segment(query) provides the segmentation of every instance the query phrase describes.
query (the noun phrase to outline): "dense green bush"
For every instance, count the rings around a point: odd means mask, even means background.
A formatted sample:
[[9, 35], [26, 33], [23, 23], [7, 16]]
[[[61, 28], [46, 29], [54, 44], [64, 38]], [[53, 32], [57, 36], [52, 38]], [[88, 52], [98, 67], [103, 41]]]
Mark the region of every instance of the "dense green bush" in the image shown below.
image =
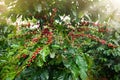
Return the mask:
[[[1, 15], [6, 17], [10, 17], [16, 24], [12, 24], [4, 23], [6, 24], [1, 23], [0, 25], [1, 31], [0, 29], [1, 34], [0, 43], [0, 79], [3, 80], [120, 80], [120, 62], [119, 35], [120, 33], [114, 30], [110, 27], [109, 23], [105, 23], [92, 22], [96, 18], [91, 18], [86, 14], [79, 10], [84, 10], [88, 5], [95, 3], [90, 1], [76, 0], [51, 0], [53, 1], [45, 0], [47, 1], [41, 0], [42, 1], [36, 0], [29, 0], [29, 4], [24, 0], [19, 0], [10, 4], [9, 3], [14, 0], [5, 0], [7, 5], [12, 7], [9, 11]], [[16, 6], [11, 6], [14, 5]]]

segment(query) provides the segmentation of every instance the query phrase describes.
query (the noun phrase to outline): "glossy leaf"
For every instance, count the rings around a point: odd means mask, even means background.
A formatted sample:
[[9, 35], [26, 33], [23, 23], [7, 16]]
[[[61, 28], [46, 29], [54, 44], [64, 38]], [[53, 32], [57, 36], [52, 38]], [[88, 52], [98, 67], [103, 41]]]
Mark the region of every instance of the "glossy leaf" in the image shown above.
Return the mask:
[[86, 80], [87, 78], [87, 69], [88, 69], [86, 61], [80, 56], [77, 56], [75, 57], [76, 63], [78, 66], [80, 70], [80, 72], [79, 70], [80, 76], [82, 80]]

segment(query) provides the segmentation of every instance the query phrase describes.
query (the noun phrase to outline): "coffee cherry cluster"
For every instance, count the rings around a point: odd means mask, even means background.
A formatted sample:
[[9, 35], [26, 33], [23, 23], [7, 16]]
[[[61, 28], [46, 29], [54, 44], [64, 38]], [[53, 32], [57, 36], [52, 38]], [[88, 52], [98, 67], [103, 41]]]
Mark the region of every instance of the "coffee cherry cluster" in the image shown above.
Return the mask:
[[53, 33], [48, 30], [50, 29], [46, 28], [44, 30], [43, 28], [42, 35], [43, 35], [48, 38], [47, 44], [51, 44], [52, 42], [53, 37]]
[[104, 44], [108, 44], [107, 43], [106, 41], [101, 39], [102, 40], [99, 40], [100, 43], [104, 45]]
[[25, 58], [29, 55], [26, 54], [22, 54], [22, 58]]
[[77, 28], [77, 31], [86, 31], [90, 30], [90, 28]]
[[107, 41], [104, 40], [92, 35], [88, 34], [81, 34], [83, 33], [79, 34], [75, 34], [72, 32], [71, 32], [67, 35], [70, 36], [71, 36], [73, 42], [76, 38], [82, 37], [86, 37], [96, 41], [104, 45], [105, 44], [109, 47], [114, 48], [118, 47], [117, 46], [111, 43], [108, 43], [107, 45]]
[[108, 43], [107, 46], [113, 48], [117, 48], [117, 46], [111, 43]]
[[[33, 42], [33, 44], [38, 42], [41, 38], [47, 37], [48, 40], [47, 40], [46, 44], [51, 44], [52, 42], [53, 37], [53, 33], [48, 30], [50, 29], [46, 28], [42, 30], [42, 32], [41, 36], [31, 39], [30, 39], [25, 40], [25, 42], [31, 42], [29, 41]], [[32, 44], [24, 44], [25, 48], [26, 47], [32, 46]]]
[[78, 26], [88, 26], [89, 25], [98, 27], [102, 26], [106, 26], [106, 24], [101, 24], [97, 22], [94, 22], [82, 20], [80, 21]]
[[39, 38], [34, 38], [33, 37], [32, 42], [34, 42], [34, 43], [39, 41]]
[[39, 53], [42, 49], [43, 48], [37, 48], [33, 54], [32, 53], [32, 57], [28, 60], [28, 62], [27, 66], [29, 67], [30, 65], [35, 59]]
[[83, 21], [79, 22], [80, 24], [80, 26], [87, 26], [91, 23], [88, 21]]
[[40, 40], [39, 36], [38, 38], [33, 38], [32, 40], [30, 39], [24, 41], [27, 42], [33, 42], [30, 44], [25, 43], [24, 46], [25, 47], [31, 47], [32, 46]]
[[29, 26], [31, 25], [29, 21], [27, 24], [23, 24], [22, 22], [21, 27], [26, 27], [24, 28], [31, 27]]
[[100, 29], [99, 27], [98, 32], [107, 32], [110, 31], [106, 28], [107, 29], [101, 28]]

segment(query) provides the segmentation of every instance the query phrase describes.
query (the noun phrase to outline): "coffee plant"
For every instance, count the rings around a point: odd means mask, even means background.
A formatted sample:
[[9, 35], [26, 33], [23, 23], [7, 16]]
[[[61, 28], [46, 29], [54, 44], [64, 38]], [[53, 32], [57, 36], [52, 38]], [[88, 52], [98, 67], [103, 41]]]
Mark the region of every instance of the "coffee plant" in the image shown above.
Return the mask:
[[[120, 50], [119, 44], [120, 34], [119, 30], [116, 31], [108, 22], [104, 23], [98, 22], [99, 21], [94, 22], [90, 16], [79, 12], [81, 10], [93, 3], [95, 3], [90, 1], [76, 0], [71, 1], [63, 0], [54, 0], [50, 1], [48, 0], [44, 1], [44, 0], [38, 1], [40, 0], [35, 0], [27, 1], [31, 4], [28, 4], [26, 0], [19, 0], [15, 2], [11, 0], [5, 0], [5, 3], [9, 6], [16, 4], [15, 7], [13, 5], [9, 11], [4, 13], [3, 17], [9, 17], [15, 24], [11, 24], [6, 22], [0, 24], [0, 36], [1, 34], [0, 43], [0, 79], [3, 80], [120, 80]], [[12, 1], [14, 3], [9, 4]], [[72, 4], [74, 6], [68, 6]], [[25, 7], [22, 10], [21, 7]], [[87, 4], [85, 5], [82, 4]]]

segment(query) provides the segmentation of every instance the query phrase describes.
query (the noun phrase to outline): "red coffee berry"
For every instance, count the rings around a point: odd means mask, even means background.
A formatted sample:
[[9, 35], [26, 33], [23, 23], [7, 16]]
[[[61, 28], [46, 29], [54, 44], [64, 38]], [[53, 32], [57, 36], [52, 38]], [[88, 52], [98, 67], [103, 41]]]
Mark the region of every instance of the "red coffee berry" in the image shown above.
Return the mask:
[[27, 26], [30, 27], [30, 22], [28, 22]]
[[27, 62], [31, 63], [32, 61], [32, 59], [31, 59]]
[[28, 67], [30, 67], [30, 64], [27, 64]]
[[109, 42], [108, 47], [113, 47], [113, 45], [114, 44], [110, 43]]
[[48, 28], [44, 28], [46, 29], [43, 29], [42, 34], [44, 35], [48, 35], [50, 33]]
[[87, 26], [89, 25], [89, 22], [87, 21], [85, 21], [84, 25]]
[[36, 55], [33, 55], [31, 59], [34, 60], [36, 57]]
[[105, 43], [106, 45], [106, 41], [104, 40], [99, 40], [100, 43], [104, 45]]
[[41, 50], [43, 48], [37, 48], [37, 50]]
[[73, 36], [74, 35], [73, 31], [72, 31], [68, 33], [68, 36]]
[[26, 54], [22, 54], [22, 58], [26, 58], [28, 56]]
[[109, 43], [108, 46], [109, 47], [116, 48], [118, 46], [111, 44], [113, 43]]
[[32, 42], [38, 42], [38, 38], [34, 38], [33, 37]]

